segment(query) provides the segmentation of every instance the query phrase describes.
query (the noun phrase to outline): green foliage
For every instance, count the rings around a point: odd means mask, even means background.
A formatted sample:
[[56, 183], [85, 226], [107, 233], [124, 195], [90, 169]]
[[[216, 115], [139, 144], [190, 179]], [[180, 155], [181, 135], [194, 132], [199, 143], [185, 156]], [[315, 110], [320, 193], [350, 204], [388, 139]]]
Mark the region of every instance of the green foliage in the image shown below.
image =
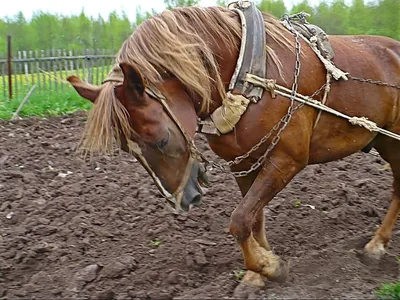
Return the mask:
[[114, 50], [119, 49], [125, 39], [132, 33], [134, 28], [146, 18], [149, 17], [149, 13], [142, 13], [139, 8], [136, 13], [136, 22], [132, 25], [124, 11], [120, 16], [114, 11], [110, 13], [108, 19], [104, 20], [100, 15], [96, 18], [88, 17], [83, 10], [79, 15], [65, 16], [55, 15], [48, 13], [40, 12], [34, 13], [30, 21], [26, 21], [22, 13], [18, 13], [15, 17], [0, 20], [0, 51], [5, 57], [6, 47], [6, 41], [4, 37], [9, 34], [12, 36], [12, 44], [13, 54], [22, 50], [36, 50], [65, 49], [83, 52], [81, 51], [85, 49], [110, 49]]
[[293, 14], [303, 11], [311, 14], [308, 21], [319, 26], [329, 34], [364, 34], [381, 35], [391, 37], [400, 40], [400, 0], [353, 0], [349, 6], [345, 0], [321, 0], [318, 5], [312, 6], [310, 0], [302, 0], [295, 5], [289, 10], [285, 5], [283, 0], [259, 0], [257, 4], [260, 10], [267, 12], [279, 18], [285, 13]]
[[159, 240], [152, 240], [151, 242], [150, 240], [150, 245], [154, 247], [157, 247], [161, 245], [163, 243]]
[[[78, 15], [67, 16], [40, 12], [35, 12], [30, 20], [26, 20], [21, 12], [11, 17], [0, 19], [0, 57], [4, 57], [6, 52], [6, 35], [11, 34], [13, 39], [12, 46], [14, 55], [17, 51], [26, 50], [49, 50], [54, 48], [58, 49], [77, 50], [81, 52], [85, 49], [108, 49], [117, 51], [137, 26], [156, 12], [144, 12], [137, 6], [134, 23], [131, 23], [124, 11], [119, 15], [115, 10], [109, 14], [108, 18], [104, 19], [100, 16], [96, 18], [90, 17], [83, 11]], [[303, 0], [292, 7], [289, 12], [283, 0], [257, 0], [257, 6], [263, 11], [268, 12], [277, 17], [281, 17], [285, 13], [296, 13], [302, 11], [312, 14], [308, 21], [321, 27], [329, 34], [364, 34], [383, 35], [400, 40], [400, 0], [353, 0], [349, 6], [344, 0], [322, 0], [318, 5], [312, 6], [310, 0]], [[168, 8], [179, 6], [189, 6], [199, 4], [199, 0], [164, 0], [164, 4]], [[226, 6], [227, 0], [214, 0], [216, 5]]]
[[400, 300], [400, 282], [395, 282], [397, 283], [388, 283], [382, 284], [382, 286], [376, 292], [377, 296], [379, 300]]
[[241, 269], [238, 271], [234, 270], [234, 276], [235, 276], [237, 280], [242, 280], [246, 273], [246, 270]]
[[258, 3], [257, 7], [262, 11], [267, 12], [279, 18], [280, 17], [284, 14], [286, 13], [287, 9], [285, 6], [284, 1], [282, 0], [262, 0], [262, 1]]
[[[297, 13], [303, 11], [308, 13], [312, 15], [313, 17], [314, 13], [314, 10], [312, 6], [310, 4], [308, 0], [302, 0], [301, 2], [293, 6], [291, 10], [290, 11], [291, 14]], [[337, 2], [336, 0], [335, 2]]]
[[[19, 114], [20, 117], [40, 116], [43, 117], [68, 114], [78, 111], [82, 111], [90, 109], [92, 105], [90, 102], [82, 98], [71, 88], [67, 91], [62, 93], [52, 92], [40, 92], [34, 91], [31, 96], [25, 104]], [[0, 119], [10, 119], [15, 111], [16, 111], [22, 100], [23, 96], [10, 100], [0, 98]]]
[[227, 1], [223, 0], [216, 0], [216, 5], [219, 6], [226, 7], [227, 3]]
[[191, 6], [199, 4], [199, 0], [164, 0], [164, 3], [168, 9], [175, 8], [173, 7]]

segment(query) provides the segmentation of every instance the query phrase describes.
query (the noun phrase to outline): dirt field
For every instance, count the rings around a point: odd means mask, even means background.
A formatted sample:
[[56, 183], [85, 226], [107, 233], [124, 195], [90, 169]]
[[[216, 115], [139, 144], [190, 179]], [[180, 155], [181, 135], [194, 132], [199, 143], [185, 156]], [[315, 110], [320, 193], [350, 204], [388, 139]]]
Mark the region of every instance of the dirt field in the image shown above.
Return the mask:
[[[201, 298], [225, 299], [231, 297], [238, 280], [235, 274], [243, 268], [241, 254], [228, 230], [230, 214], [241, 197], [232, 175], [216, 173], [210, 175], [212, 185], [208, 190], [201, 206], [195, 209], [187, 216], [177, 216], [168, 212], [165, 202], [159, 195], [152, 181], [137, 161], [124, 154], [113, 159], [101, 157], [90, 163], [79, 159], [74, 152], [85, 119], [83, 114], [46, 120], [33, 119], [0, 123], [0, 299], [27, 299], [123, 299], [138, 298], [142, 299]], [[265, 210], [268, 238], [276, 253], [292, 263], [290, 277], [284, 285], [268, 283], [264, 290], [249, 297], [305, 299], [304, 298], [374, 298], [373, 290], [383, 282], [398, 280], [399, 266], [394, 256], [388, 256], [378, 264], [363, 264], [353, 250], [362, 247], [375, 230], [388, 206], [391, 192], [391, 171], [383, 168], [384, 161], [369, 154], [358, 153], [344, 160], [319, 166], [310, 166], [295, 178], [286, 189], [277, 196]], [[389, 253], [400, 255], [399, 225], [397, 225]], [[213, 155], [200, 137], [197, 144], [209, 155]]]

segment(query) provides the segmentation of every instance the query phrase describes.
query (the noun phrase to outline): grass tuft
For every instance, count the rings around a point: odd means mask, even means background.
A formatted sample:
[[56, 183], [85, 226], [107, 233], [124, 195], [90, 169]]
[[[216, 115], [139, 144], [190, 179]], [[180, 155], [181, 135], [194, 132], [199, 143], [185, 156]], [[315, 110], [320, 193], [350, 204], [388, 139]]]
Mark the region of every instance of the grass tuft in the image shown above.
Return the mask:
[[380, 288], [376, 291], [376, 294], [379, 300], [400, 300], [400, 282], [396, 282], [394, 283], [386, 283], [382, 284]]

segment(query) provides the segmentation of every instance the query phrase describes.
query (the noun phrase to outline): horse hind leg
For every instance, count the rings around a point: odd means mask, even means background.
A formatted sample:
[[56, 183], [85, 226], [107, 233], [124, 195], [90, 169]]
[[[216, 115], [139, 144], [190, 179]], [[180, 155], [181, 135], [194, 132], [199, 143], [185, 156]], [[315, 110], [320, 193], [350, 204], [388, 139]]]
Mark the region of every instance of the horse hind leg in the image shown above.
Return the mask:
[[[368, 256], [379, 259], [385, 254], [387, 246], [392, 236], [392, 232], [400, 212], [400, 162], [396, 166], [397, 171], [397, 175], [394, 179], [393, 186], [393, 191], [392, 200], [390, 204], [389, 208], [383, 220], [381, 225], [370, 242], [365, 246], [365, 250]], [[391, 163], [392, 171], [394, 168]]]
[[[400, 212], [400, 150], [399, 152], [400, 142], [396, 140], [385, 137], [379, 137], [379, 142], [377, 143], [376, 148], [382, 157], [384, 159], [389, 163], [393, 174], [393, 189], [392, 200], [380, 227], [379, 227], [371, 241], [365, 245], [364, 249], [368, 257], [379, 259], [386, 253], [386, 248], [392, 237], [392, 232]], [[400, 130], [396, 131], [400, 133]]]

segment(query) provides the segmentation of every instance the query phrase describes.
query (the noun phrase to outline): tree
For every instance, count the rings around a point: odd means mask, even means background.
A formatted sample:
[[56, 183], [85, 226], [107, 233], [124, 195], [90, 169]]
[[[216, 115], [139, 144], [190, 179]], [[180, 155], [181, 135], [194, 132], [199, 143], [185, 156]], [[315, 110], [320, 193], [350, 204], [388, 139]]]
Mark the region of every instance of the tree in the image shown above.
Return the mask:
[[353, 2], [349, 10], [348, 26], [347, 30], [349, 34], [356, 34], [367, 33], [369, 30], [369, 22], [371, 18], [370, 15], [371, 10], [365, 5], [363, 0], [353, 0]]
[[216, 3], [217, 7], [218, 6], [226, 7], [227, 5], [227, 1], [223, 0], [217, 0]]
[[170, 9], [176, 7], [190, 6], [197, 5], [199, 2], [199, 0], [164, 0], [164, 3], [168, 9]]
[[296, 5], [294, 5], [290, 11], [290, 14], [293, 14], [303, 12], [307, 13], [311, 15], [308, 19], [310, 22], [314, 22], [311, 20], [313, 20], [315, 13], [314, 15], [314, 10], [312, 6], [310, 5], [308, 0], [304, 0], [302, 1]]
[[[32, 29], [35, 42], [32, 42], [31, 46], [26, 48], [21, 48], [17, 50], [26, 50], [30, 49], [37, 50], [49, 50], [60, 46], [60, 40], [64, 39], [62, 38], [63, 31], [61, 28], [61, 24], [59, 16], [46, 13], [41, 12], [37, 13], [34, 13], [31, 22]], [[26, 31], [24, 35], [25, 37], [29, 34]], [[14, 47], [15, 51], [18, 49]], [[74, 33], [77, 34], [78, 32]]]
[[258, 4], [257, 6], [260, 10], [271, 14], [279, 18], [286, 13], [287, 9], [283, 0], [261, 0]]
[[372, 34], [376, 34], [383, 35], [394, 38], [400, 40], [400, 1], [396, 0], [379, 0], [378, 5], [374, 6], [372, 11], [371, 24], [370, 26]]
[[[19, 50], [40, 50], [63, 49], [81, 52], [86, 48], [93, 49], [107, 49], [115, 51], [120, 47], [124, 40], [130, 36], [135, 28], [149, 17], [157, 13], [155, 10], [143, 12], [138, 6], [135, 20], [129, 20], [127, 14], [123, 11], [119, 14], [115, 11], [111, 12], [107, 18], [98, 17], [90, 17], [82, 10], [79, 14], [70, 16], [46, 13], [38, 11], [33, 14], [31, 20], [27, 20], [22, 12], [10, 17], [0, 19], [0, 52], [4, 59], [7, 50], [6, 39], [7, 34], [12, 34], [12, 47], [14, 56]], [[388, 36], [400, 40], [400, 0], [353, 0], [350, 5], [346, 5], [345, 0], [323, 0], [317, 5], [311, 6], [309, 1], [303, 0], [288, 12], [292, 14], [304, 11], [312, 14], [308, 21], [319, 26], [329, 34], [368, 34]], [[257, 5], [260, 9], [280, 18], [287, 10], [283, 0], [258, 0]], [[188, 6], [197, 4], [199, 0], [165, 0], [165, 5], [171, 8], [178, 6]], [[225, 6], [228, 1], [216, 0], [218, 5]]]

